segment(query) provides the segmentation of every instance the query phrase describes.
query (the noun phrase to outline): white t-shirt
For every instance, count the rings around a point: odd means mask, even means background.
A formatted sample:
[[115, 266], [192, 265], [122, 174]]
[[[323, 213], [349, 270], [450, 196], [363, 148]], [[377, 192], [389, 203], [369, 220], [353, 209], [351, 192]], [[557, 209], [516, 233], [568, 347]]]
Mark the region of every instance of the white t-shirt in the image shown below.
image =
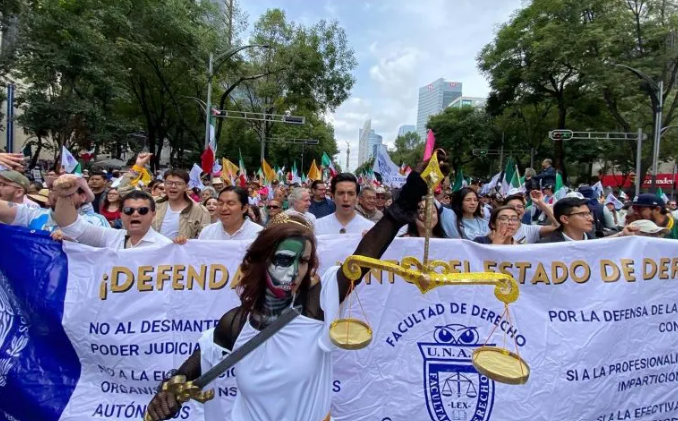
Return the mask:
[[198, 239], [203, 240], [244, 240], [256, 238], [258, 233], [264, 228], [246, 218], [241, 228], [232, 235], [230, 235], [224, 230], [222, 222], [218, 221], [205, 227], [201, 232]]
[[[116, 249], [125, 249], [127, 232], [126, 230], [115, 229], [108, 227], [95, 226], [88, 223], [84, 216], [79, 216], [74, 223], [61, 229], [65, 236], [70, 238], [77, 242], [94, 247], [104, 247]], [[152, 227], [148, 231], [138, 243], [134, 245], [130, 244], [130, 248], [135, 248], [154, 247], [172, 244], [172, 241], [156, 232]]]
[[[339, 292], [336, 275], [339, 267], [335, 266], [326, 271], [321, 280], [322, 287], [320, 301], [324, 314], [324, 321], [299, 316], [236, 364], [234, 369], [238, 391], [230, 418], [235, 421], [323, 421], [330, 411], [332, 398], [333, 366], [332, 352], [335, 348], [329, 337], [329, 327], [339, 314]], [[201, 352], [201, 370], [204, 373], [230, 352], [220, 347], [213, 342], [213, 330], [204, 332], [199, 341]], [[235, 342], [235, 350], [259, 333], [248, 321]], [[206, 410], [206, 421], [224, 420], [224, 414]]]
[[514, 239], [516, 243], [523, 244], [533, 244], [538, 242], [540, 238], [540, 230], [543, 226], [535, 225], [531, 225], [521, 224], [521, 226], [514, 235]]
[[168, 206], [160, 230], [160, 234], [168, 238], [173, 240], [179, 235], [180, 225], [180, 217], [181, 211], [173, 211], [169, 205]]
[[291, 215], [296, 215], [301, 216], [303, 217], [313, 225], [315, 226], [317, 218], [312, 213], [308, 212], [304, 212], [304, 213], [297, 211], [293, 209], [289, 209], [285, 211], [286, 214]]
[[[373, 222], [368, 220], [360, 215], [356, 212], [352, 220], [346, 225], [341, 224], [336, 217], [336, 213], [331, 214], [317, 220], [315, 226], [315, 231], [316, 235], [329, 235], [352, 234], [362, 234], [363, 231], [371, 229], [376, 224]], [[340, 232], [343, 228], [345, 232]]]
[[[11, 225], [26, 227], [30, 229], [53, 232], [59, 228], [52, 217], [53, 210], [49, 209], [35, 208], [19, 205], [17, 211], [15, 218]], [[110, 225], [104, 217], [98, 214], [81, 213], [79, 209], [79, 215], [89, 224], [100, 227], [110, 228]]]

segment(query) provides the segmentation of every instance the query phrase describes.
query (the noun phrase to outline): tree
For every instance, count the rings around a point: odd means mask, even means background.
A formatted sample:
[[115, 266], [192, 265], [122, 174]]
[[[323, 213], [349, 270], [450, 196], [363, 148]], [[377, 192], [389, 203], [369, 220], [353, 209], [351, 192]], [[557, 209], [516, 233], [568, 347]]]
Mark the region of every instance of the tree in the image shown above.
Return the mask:
[[409, 132], [396, 138], [395, 142], [395, 151], [389, 151], [389, 155], [394, 163], [398, 165], [405, 164], [413, 168], [422, 160], [425, 144], [421, 140], [416, 132]]
[[15, 74], [28, 85], [16, 100], [23, 110], [18, 122], [36, 137], [37, 150], [34, 160], [43, 147], [54, 150], [55, 162], [63, 145], [72, 150], [91, 146], [93, 133], [102, 138], [122, 124], [112, 113], [116, 94], [120, 87], [116, 78], [118, 71], [114, 62], [114, 54], [101, 28], [101, 20], [97, 9], [104, 4], [97, 0], [86, 0], [79, 2], [36, 1], [22, 16]]
[[[305, 27], [287, 21], [284, 11], [271, 9], [256, 22], [249, 44], [269, 45], [269, 49], [253, 49], [248, 51], [249, 61], [245, 74], [264, 75], [254, 80], [243, 81], [239, 94], [242, 99], [236, 102], [238, 109], [259, 113], [274, 114], [315, 115], [319, 120], [325, 112], [333, 111], [348, 97], [355, 80], [351, 74], [356, 65], [353, 49], [349, 49], [345, 31], [335, 22], [327, 22], [323, 20], [313, 26]], [[251, 121], [250, 126], [259, 136], [260, 140], [270, 138], [275, 129], [272, 122]]]
[[445, 109], [442, 113], [432, 116], [427, 124], [427, 128], [432, 130], [436, 139], [436, 146], [444, 149], [448, 154], [451, 169], [458, 171], [465, 165], [478, 160], [472, 153], [474, 148], [484, 148], [500, 139], [493, 127], [490, 117], [485, 111], [471, 107], [455, 108], [451, 107]]

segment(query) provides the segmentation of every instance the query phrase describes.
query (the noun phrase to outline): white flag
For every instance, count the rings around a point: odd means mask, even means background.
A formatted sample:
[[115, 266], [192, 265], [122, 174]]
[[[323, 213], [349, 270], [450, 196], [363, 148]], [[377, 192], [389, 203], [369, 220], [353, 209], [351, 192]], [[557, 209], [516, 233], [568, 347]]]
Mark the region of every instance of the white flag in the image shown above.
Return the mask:
[[188, 184], [189, 188], [197, 187], [201, 190], [203, 190], [205, 186], [204, 186], [200, 177], [202, 173], [202, 169], [199, 165], [194, 163], [194, 164], [189, 174], [189, 182]]
[[623, 206], [623, 203], [619, 200], [611, 193], [609, 193], [605, 201], [605, 204], [612, 203], [614, 206], [616, 210], [620, 210]]
[[61, 166], [67, 173], [71, 173], [75, 170], [78, 165], [78, 162], [68, 150], [65, 146], [62, 146]]
[[398, 166], [392, 162], [385, 145], [380, 145], [374, 162], [373, 172], [381, 174], [383, 184], [392, 187], [401, 187], [405, 184], [406, 178], [400, 174]]

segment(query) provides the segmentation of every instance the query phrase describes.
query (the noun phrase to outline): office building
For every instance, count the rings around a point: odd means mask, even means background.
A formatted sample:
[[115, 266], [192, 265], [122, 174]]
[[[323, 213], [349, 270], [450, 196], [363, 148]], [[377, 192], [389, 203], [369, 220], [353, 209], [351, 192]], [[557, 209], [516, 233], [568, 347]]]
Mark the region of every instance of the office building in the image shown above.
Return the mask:
[[410, 132], [416, 132], [416, 125], [401, 125], [399, 128], [397, 137], [405, 136], [404, 135]]
[[376, 155], [378, 148], [383, 143], [383, 137], [380, 135], [375, 133], [375, 130], [371, 128], [371, 120], [367, 120], [362, 129], [359, 129], [359, 141], [358, 162], [358, 166], [370, 160], [374, 156]]
[[430, 116], [440, 113], [451, 103], [462, 96], [462, 83], [445, 80], [441, 78], [423, 87], [419, 88], [418, 111], [417, 118], [417, 132], [421, 139], [426, 139], [426, 126]]
[[484, 108], [486, 104], [487, 100], [486, 98], [478, 97], [469, 97], [463, 96], [456, 99], [447, 106], [452, 107], [460, 108], [464, 107], [469, 106], [476, 108]]

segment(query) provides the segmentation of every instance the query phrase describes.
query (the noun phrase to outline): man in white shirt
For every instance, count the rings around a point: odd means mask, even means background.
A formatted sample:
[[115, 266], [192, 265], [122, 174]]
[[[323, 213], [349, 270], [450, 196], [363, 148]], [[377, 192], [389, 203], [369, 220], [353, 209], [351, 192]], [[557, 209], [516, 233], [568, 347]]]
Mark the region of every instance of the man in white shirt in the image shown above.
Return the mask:
[[198, 239], [205, 240], [239, 240], [254, 239], [263, 227], [253, 222], [247, 218], [249, 205], [248, 200], [248, 192], [243, 189], [232, 186], [226, 186], [220, 193], [218, 197], [218, 209], [219, 221], [209, 225], [202, 230]]
[[370, 229], [374, 224], [358, 214], [355, 209], [360, 188], [358, 181], [353, 174], [347, 173], [341, 173], [331, 180], [331, 189], [336, 205], [336, 212], [317, 220], [315, 225], [316, 235], [360, 234]]
[[[54, 218], [55, 195], [50, 194], [51, 209], [36, 208], [15, 204], [17, 203], [0, 200], [0, 222], [17, 226], [25, 227], [34, 230], [38, 230], [50, 232], [54, 232], [59, 228]], [[72, 191], [72, 198], [73, 204], [79, 214], [81, 214], [85, 222], [100, 227], [110, 227], [108, 221], [102, 216], [93, 212], [85, 212], [84, 209], [93, 198], [93, 195], [84, 179], [76, 177]]]
[[99, 227], [86, 223], [83, 217], [77, 214], [70, 191], [74, 182], [71, 176], [62, 176], [54, 182], [54, 191], [57, 196], [54, 218], [61, 228], [64, 236], [69, 239], [95, 247], [105, 247], [117, 249], [158, 246], [169, 244], [173, 242], [156, 232], [151, 226], [155, 215], [156, 207], [153, 199], [148, 193], [134, 190], [123, 197], [121, 215], [123, 230]]
[[302, 216], [312, 224], [315, 225], [316, 221], [316, 218], [309, 210], [311, 203], [311, 196], [308, 188], [296, 187], [290, 194], [288, 198], [290, 209], [284, 211], [289, 214], [296, 214]]

